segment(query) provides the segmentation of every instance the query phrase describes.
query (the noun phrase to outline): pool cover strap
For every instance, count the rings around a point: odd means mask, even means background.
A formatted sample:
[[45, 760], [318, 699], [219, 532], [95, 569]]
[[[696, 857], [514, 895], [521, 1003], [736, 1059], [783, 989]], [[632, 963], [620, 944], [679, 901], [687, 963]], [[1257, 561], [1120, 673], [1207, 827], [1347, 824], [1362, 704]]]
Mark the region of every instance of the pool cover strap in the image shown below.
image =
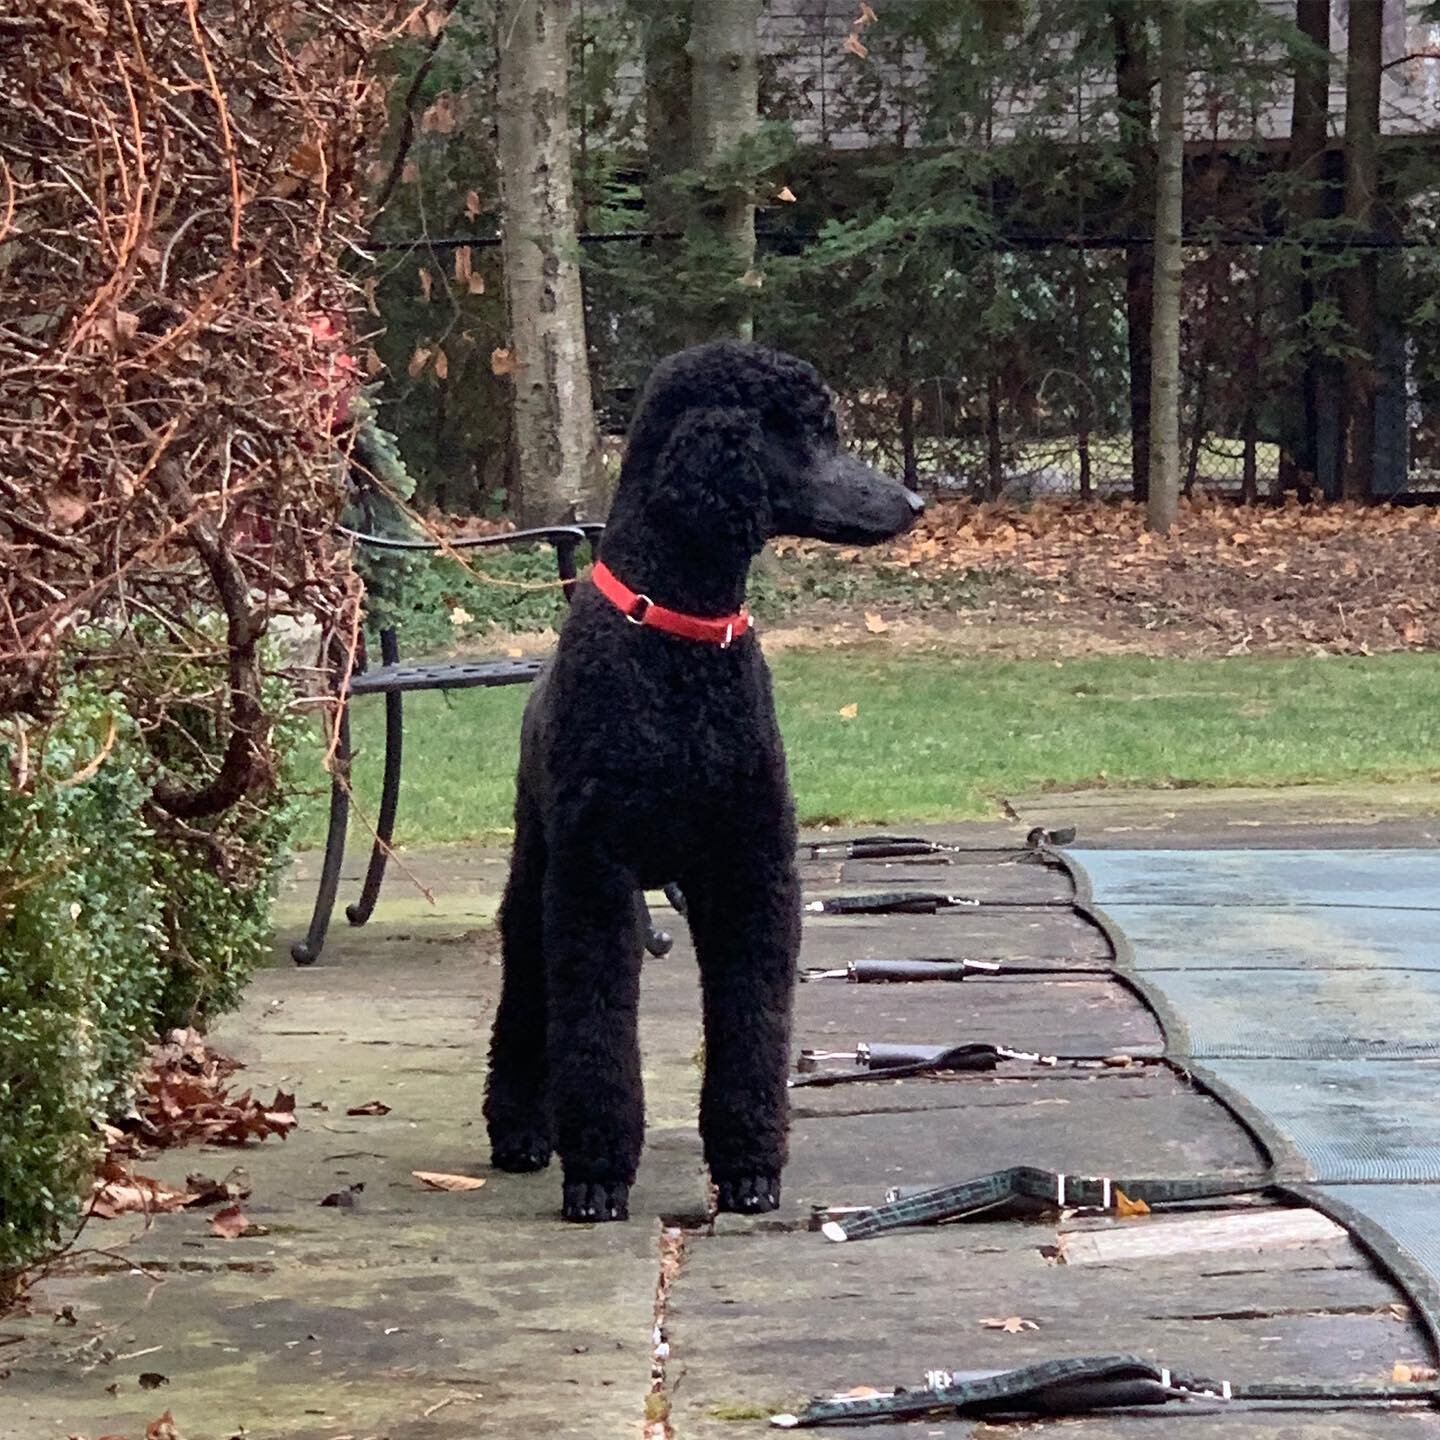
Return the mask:
[[997, 1372], [930, 1372], [923, 1387], [890, 1392], [816, 1398], [798, 1413], [772, 1416], [772, 1424], [782, 1428], [917, 1418], [939, 1415], [1071, 1415], [1114, 1408], [1196, 1401], [1222, 1403], [1234, 1400], [1339, 1403], [1435, 1401], [1436, 1383], [1379, 1385], [1277, 1383], [1240, 1386], [1173, 1371], [1134, 1356], [1116, 1355], [1054, 1360]]
[[859, 895], [839, 896], [808, 902], [805, 908], [809, 913], [837, 915], [866, 914], [895, 914], [899, 913], [932, 914], [942, 910], [957, 908], [977, 908], [980, 903], [977, 899], [949, 894], [906, 891], [894, 891]]
[[[892, 1047], [877, 1045], [859, 1047], [857, 1054], [869, 1068], [862, 1068], [860, 1063], [846, 1070], [824, 1071], [812, 1070], [791, 1076], [789, 1087], [823, 1086], [905, 1078], [947, 1071], [986, 1071], [995, 1069], [1003, 1059], [1020, 1059], [1034, 1061], [1051, 1059], [982, 1042], [945, 1047], [906, 1047], [905, 1053], [914, 1055], [914, 1059], [891, 1060]], [[802, 1052], [802, 1066], [808, 1057]]]
[[1269, 1175], [1166, 1179], [1079, 1176], [1020, 1165], [955, 1184], [933, 1188], [828, 1221], [820, 1228], [829, 1240], [840, 1242], [869, 1238], [895, 1230], [952, 1221], [1018, 1204], [1031, 1209], [1040, 1204], [1055, 1209], [1071, 1208], [1120, 1209], [1122, 1199], [1151, 1206], [1265, 1191], [1274, 1183]]

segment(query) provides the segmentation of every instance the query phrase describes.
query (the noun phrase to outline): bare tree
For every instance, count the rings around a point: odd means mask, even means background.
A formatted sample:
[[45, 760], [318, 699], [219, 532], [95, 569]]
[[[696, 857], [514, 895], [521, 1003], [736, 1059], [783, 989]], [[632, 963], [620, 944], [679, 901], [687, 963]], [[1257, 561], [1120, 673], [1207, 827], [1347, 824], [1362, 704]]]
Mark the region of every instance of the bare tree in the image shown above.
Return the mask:
[[[658, 263], [673, 270], [681, 252], [678, 242], [670, 237], [683, 231], [686, 221], [684, 198], [674, 183], [674, 177], [689, 167], [691, 154], [691, 106], [692, 82], [689, 47], [691, 0], [632, 0], [632, 5], [641, 20], [645, 91], [646, 178], [645, 203], [649, 226], [666, 237], [653, 242]], [[655, 317], [656, 339], [664, 350], [679, 348], [688, 332], [685, 317], [670, 306], [661, 305]]]
[[[1344, 149], [1344, 216], [1368, 237], [1374, 233], [1378, 217], [1379, 160], [1378, 147], [1384, 11], [1383, 0], [1351, 0], [1348, 9], [1348, 39]], [[1344, 311], [1355, 351], [1345, 362], [1344, 439], [1341, 454], [1343, 496], [1349, 499], [1366, 499], [1372, 494], [1375, 444], [1375, 404], [1377, 384], [1374, 362], [1377, 347], [1378, 255], [1367, 249], [1344, 277]]]
[[[1110, 16], [1114, 45], [1120, 134], [1131, 176], [1129, 219], [1132, 231], [1149, 225], [1154, 214], [1150, 61], [1145, 0], [1111, 0]], [[1126, 250], [1126, 301], [1130, 389], [1133, 495], [1138, 501], [1147, 497], [1149, 480], [1152, 298], [1155, 256], [1145, 244], [1133, 244]]]
[[[693, 165], [710, 170], [733, 159], [737, 146], [758, 126], [758, 36], [761, 0], [706, 0], [694, 6], [689, 44], [692, 75], [691, 136]], [[721, 298], [692, 317], [694, 340], [728, 332], [748, 339], [754, 330], [750, 302], [755, 250], [755, 209], [749, 188], [733, 182], [716, 188], [709, 202], [699, 207], [696, 226], [717, 238], [723, 254]]]
[[[1324, 155], [1328, 137], [1330, 0], [1296, 0], [1296, 27], [1307, 44], [1296, 59], [1288, 166], [1292, 187], [1287, 201], [1291, 232], [1302, 232], [1324, 213]], [[1307, 338], [1298, 357], [1297, 380], [1287, 404], [1285, 468], [1302, 499], [1309, 499], [1318, 471], [1317, 441], [1320, 403], [1320, 362]], [[1303, 257], [1290, 315], [1303, 333], [1318, 299], [1308, 257]]]
[[1150, 476], [1147, 503], [1149, 529], [1162, 533], [1173, 527], [1178, 507], [1180, 459], [1179, 425], [1180, 309], [1183, 268], [1182, 228], [1185, 64], [1185, 0], [1160, 0], [1158, 20], [1159, 117], [1156, 188], [1150, 429]]
[[601, 507], [603, 484], [586, 348], [571, 168], [567, 89], [569, 0], [499, 0], [496, 9], [498, 65], [497, 96], [498, 155], [503, 213], [502, 251], [510, 329], [510, 364], [514, 388], [514, 427], [521, 472], [514, 512], [523, 526], [594, 515]]

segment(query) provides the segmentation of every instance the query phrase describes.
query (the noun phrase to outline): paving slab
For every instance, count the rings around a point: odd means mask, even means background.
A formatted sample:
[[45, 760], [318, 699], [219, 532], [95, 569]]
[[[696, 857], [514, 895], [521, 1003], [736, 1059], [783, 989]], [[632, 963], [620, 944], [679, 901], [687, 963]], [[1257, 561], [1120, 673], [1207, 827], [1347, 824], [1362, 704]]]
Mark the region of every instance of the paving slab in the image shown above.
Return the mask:
[[826, 1050], [853, 1048], [857, 1041], [950, 1044], [984, 1041], [1042, 1054], [1101, 1058], [1110, 1054], [1159, 1055], [1164, 1041], [1156, 1018], [1131, 989], [1114, 979], [1052, 976], [915, 983], [854, 984], [841, 981], [811, 981], [798, 987], [794, 1032], [797, 1045]]
[[1044, 905], [1026, 908], [990, 906], [925, 914], [852, 915], [818, 915], [807, 918], [801, 950], [801, 966], [839, 966], [856, 959], [941, 957], [1004, 961], [1008, 964], [1040, 962], [1049, 967], [1109, 968], [1113, 950], [1100, 927], [1091, 919], [1067, 906]]
[[[815, 1234], [720, 1236], [691, 1240], [671, 1301], [668, 1320], [677, 1435], [711, 1437], [760, 1433], [765, 1411], [790, 1409], [809, 1396], [862, 1386], [918, 1385], [928, 1368], [1004, 1368], [1065, 1356], [1122, 1352], [1231, 1381], [1387, 1379], [1398, 1359], [1424, 1357], [1427, 1343], [1398, 1295], [1347, 1238], [1295, 1251], [1222, 1256], [1177, 1254], [1136, 1266], [1076, 1267], [1053, 1263], [1054, 1222], [958, 1225], [836, 1246]], [[849, 1434], [970, 1435], [972, 1422], [859, 1428]], [[1231, 1414], [1208, 1433], [1238, 1437], [1252, 1434], [1249, 1415]], [[1392, 1416], [1376, 1415], [1356, 1434], [1389, 1435]], [[1012, 1316], [1034, 1325], [1010, 1334], [993, 1324]], [[1069, 1420], [1044, 1426], [1045, 1433], [1071, 1434]], [[1170, 1410], [1170, 1427], [1190, 1423]]]
[[1000, 1082], [980, 1076], [949, 1080], [916, 1080], [796, 1092], [791, 1137], [791, 1163], [786, 1172], [781, 1214], [799, 1222], [816, 1205], [880, 1204], [888, 1187], [923, 1188], [965, 1180], [1021, 1164], [1074, 1174], [1169, 1178], [1261, 1173], [1266, 1156], [1217, 1103], [1162, 1071], [1130, 1077], [1108, 1074]]
[[937, 855], [881, 860], [809, 861], [800, 868], [806, 887], [819, 893], [835, 890], [865, 891], [890, 888], [898, 884], [959, 893], [987, 901], [1023, 901], [1030, 904], [1068, 903], [1075, 897], [1072, 876], [1060, 865], [1039, 862], [1032, 853], [1022, 851], [1000, 858], [992, 853], [980, 856]]

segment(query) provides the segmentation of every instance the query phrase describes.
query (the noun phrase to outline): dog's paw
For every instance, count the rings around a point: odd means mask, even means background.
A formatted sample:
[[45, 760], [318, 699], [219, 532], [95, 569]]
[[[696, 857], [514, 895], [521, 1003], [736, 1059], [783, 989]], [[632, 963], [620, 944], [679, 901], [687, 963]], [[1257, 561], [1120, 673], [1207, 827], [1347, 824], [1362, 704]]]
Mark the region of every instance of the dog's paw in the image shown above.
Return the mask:
[[511, 1135], [491, 1137], [491, 1159], [495, 1168], [512, 1173], [530, 1173], [547, 1168], [551, 1158], [551, 1143], [544, 1135], [530, 1131], [522, 1131]]
[[715, 1179], [717, 1191], [717, 1210], [721, 1212], [754, 1215], [777, 1210], [780, 1197], [780, 1176], [776, 1173], [757, 1172], [752, 1174]]
[[629, 1185], [623, 1182], [568, 1181], [563, 1184], [562, 1215], [565, 1220], [580, 1223], [629, 1220], [628, 1205]]

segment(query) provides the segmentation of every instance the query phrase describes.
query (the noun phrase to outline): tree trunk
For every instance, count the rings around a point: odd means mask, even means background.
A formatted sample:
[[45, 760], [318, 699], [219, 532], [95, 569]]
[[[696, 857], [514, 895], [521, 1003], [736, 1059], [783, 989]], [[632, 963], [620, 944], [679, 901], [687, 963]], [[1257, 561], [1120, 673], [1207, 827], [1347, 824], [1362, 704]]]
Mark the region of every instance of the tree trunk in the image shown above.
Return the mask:
[[911, 335], [908, 327], [901, 331], [899, 342], [899, 417], [902, 451], [903, 482], [913, 490], [918, 486], [918, 460], [916, 444], [916, 400], [911, 371]]
[[[762, 0], [704, 0], [694, 11], [688, 48], [692, 74], [691, 129], [693, 166], [709, 171], [732, 159], [737, 146], [758, 127], [758, 32]], [[692, 339], [699, 340], [727, 334], [749, 339], [753, 333], [752, 303], [755, 249], [755, 213], [752, 195], [744, 185], [717, 186], [693, 219], [698, 244], [716, 246], [722, 257], [716, 298], [698, 307], [691, 319]]]
[[1147, 517], [1150, 530], [1166, 533], [1177, 517], [1180, 461], [1179, 415], [1180, 345], [1180, 308], [1183, 257], [1182, 230], [1185, 60], [1185, 13], [1183, 0], [1161, 0], [1159, 15], [1160, 116], [1158, 142], [1155, 216], [1150, 465]]
[[1258, 499], [1259, 404], [1262, 380], [1260, 362], [1264, 338], [1266, 279], [1266, 255], [1262, 250], [1255, 258], [1250, 297], [1250, 323], [1243, 357], [1242, 378], [1246, 398], [1242, 416], [1242, 434], [1243, 448], [1241, 498], [1243, 504], [1254, 505]]
[[[1314, 49], [1296, 61], [1288, 167], [1290, 174], [1289, 225], [1292, 235], [1305, 230], [1325, 213], [1324, 158], [1328, 137], [1330, 0], [1296, 0], [1296, 27]], [[1308, 341], [1298, 355], [1294, 383], [1285, 405], [1285, 470], [1292, 475], [1301, 497], [1308, 500], [1318, 472], [1318, 422], [1320, 398], [1320, 364]], [[1301, 256], [1301, 271], [1291, 303], [1291, 320], [1302, 335], [1307, 333], [1317, 297], [1309, 256]]]
[[[634, 0], [643, 25], [642, 44], [644, 60], [646, 156], [645, 205], [650, 228], [665, 237], [654, 242], [654, 257], [662, 270], [674, 273], [681, 251], [677, 236], [684, 231], [686, 217], [684, 201], [672, 179], [691, 164], [691, 70], [687, 47], [690, 35], [690, 0]], [[655, 344], [663, 354], [684, 344], [686, 326], [673, 305], [661, 302], [655, 309]]]
[[[1379, 172], [1378, 157], [1379, 111], [1383, 31], [1383, 0], [1349, 0], [1344, 166], [1344, 216], [1369, 236], [1377, 229]], [[1362, 352], [1345, 360], [1345, 425], [1341, 453], [1344, 498], [1356, 500], [1372, 496], [1374, 467], [1378, 285], [1378, 256], [1374, 250], [1364, 250], [1358, 263], [1344, 275], [1344, 308], [1352, 345]]]
[[[1131, 231], [1144, 233], [1154, 214], [1149, 58], [1146, 31], [1146, 0], [1112, 0], [1110, 11], [1115, 50], [1118, 115], [1122, 147], [1132, 176], [1128, 220]], [[1150, 427], [1152, 296], [1155, 261], [1152, 249], [1142, 244], [1126, 248], [1126, 301], [1130, 386], [1132, 489], [1135, 500], [1144, 500], [1148, 492]]]
[[577, 250], [567, 98], [569, 0], [499, 0], [497, 7], [497, 148], [503, 212], [502, 250], [512, 352], [515, 423], [521, 481], [514, 513], [522, 526], [594, 517], [602, 505], [603, 477], [593, 411]]
[[1004, 487], [1004, 472], [1001, 415], [1001, 394], [999, 378], [992, 367], [986, 378], [986, 498], [993, 501], [1000, 498]]

